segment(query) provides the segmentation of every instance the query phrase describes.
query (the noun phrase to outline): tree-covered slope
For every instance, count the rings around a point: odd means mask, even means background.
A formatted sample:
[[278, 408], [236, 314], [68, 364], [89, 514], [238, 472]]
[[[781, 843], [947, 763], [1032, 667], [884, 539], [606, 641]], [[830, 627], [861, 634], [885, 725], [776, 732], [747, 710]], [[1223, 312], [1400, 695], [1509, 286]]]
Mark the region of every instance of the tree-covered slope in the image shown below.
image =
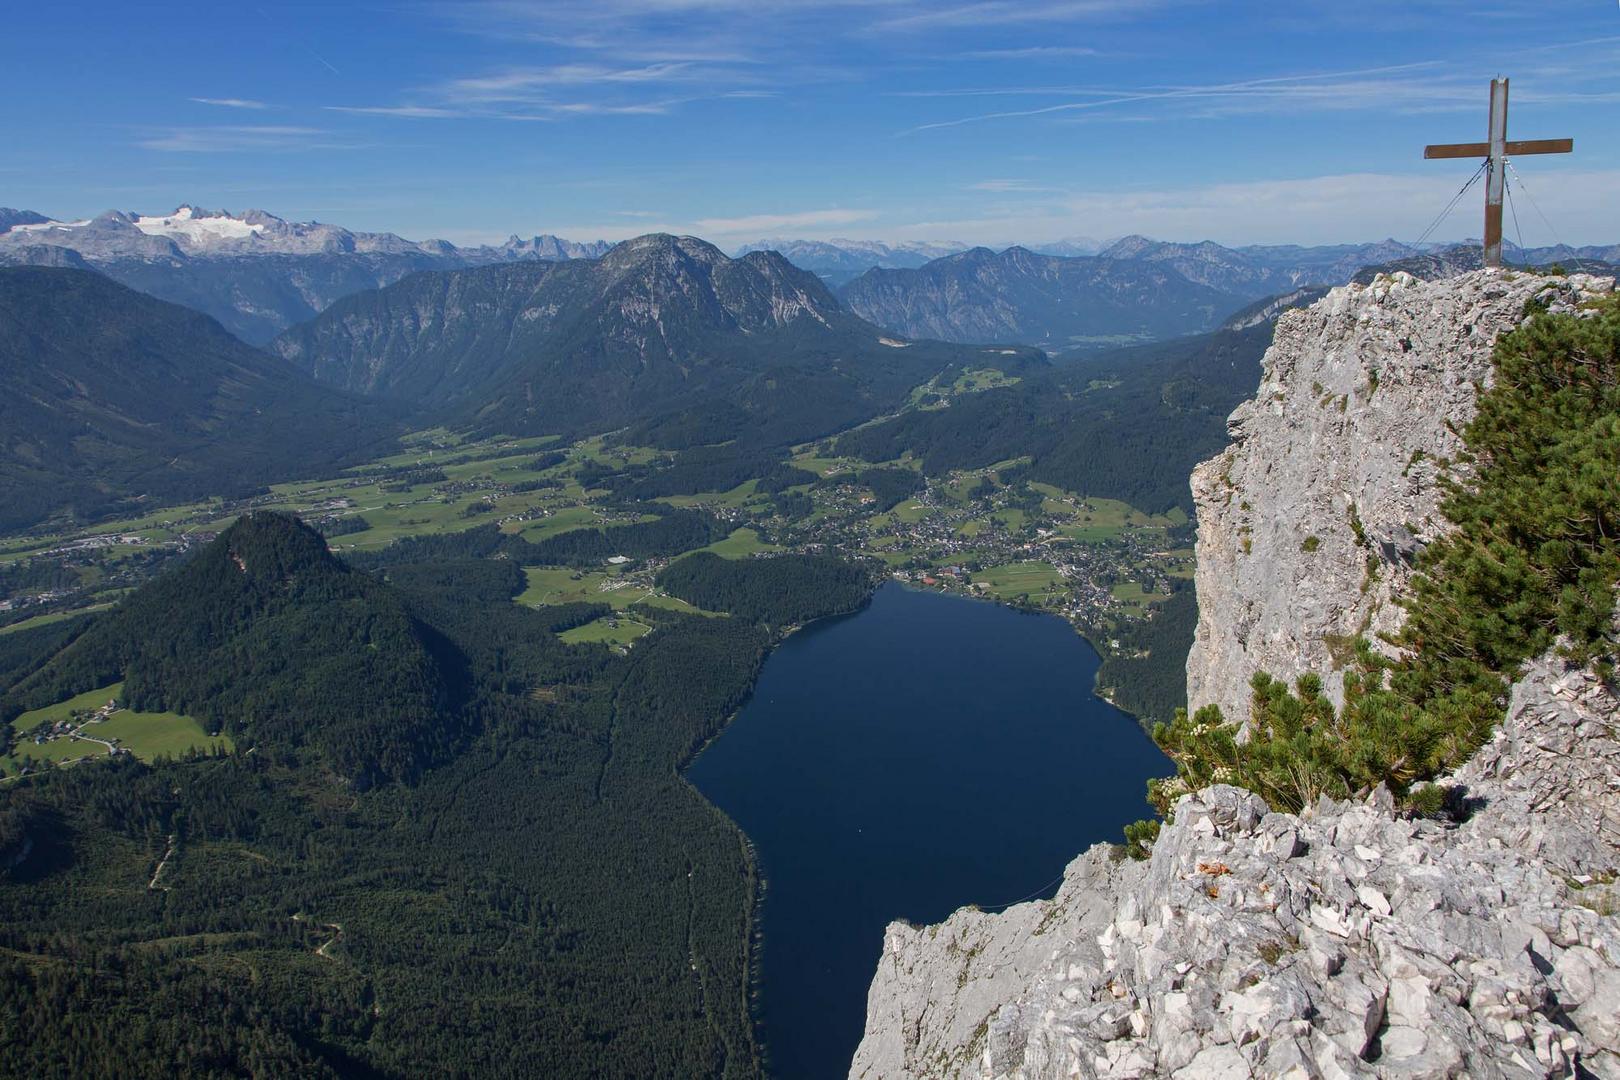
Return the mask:
[[[778, 443], [818, 435], [881, 412], [902, 400], [907, 390], [947, 366], [988, 360], [981, 351], [930, 343], [885, 342], [880, 331], [845, 310], [817, 278], [767, 251], [732, 259], [697, 238], [655, 235], [624, 242], [598, 260], [510, 265], [414, 276], [390, 288], [348, 297], [311, 322], [284, 334], [273, 346], [282, 356], [322, 381], [403, 403], [425, 416], [501, 432], [591, 432], [694, 409], [712, 420], [723, 402], [728, 429], [707, 432], [707, 442], [742, 434]], [[1039, 362], [1036, 353], [1026, 351], [996, 358], [1014, 366]]]
[[393, 589], [335, 559], [318, 533], [290, 517], [263, 512], [241, 519], [185, 565], [139, 590], [8, 695], [2, 710], [5, 717], [122, 680], [124, 701], [135, 710], [192, 714], [212, 731], [224, 730], [243, 746], [263, 746], [268, 752], [316, 751], [329, 768], [364, 785], [383, 779], [408, 780], [449, 754], [458, 735], [454, 718], [454, 661], [433, 633], [411, 616]]
[[95, 273], [63, 268], [0, 268], [0, 528], [13, 528], [62, 514], [85, 519], [130, 506], [136, 499], [169, 499], [249, 493], [271, 480], [317, 471], [378, 451], [389, 443], [396, 428], [377, 407], [316, 383], [280, 360], [245, 345], [204, 315], [136, 293]]
[[[758, 1076], [762, 1069], [748, 1007], [748, 948], [757, 880], [742, 835], [678, 774], [746, 696], [771, 637], [749, 620], [648, 611], [656, 628], [624, 656], [598, 644], [566, 645], [558, 634], [606, 610], [581, 603], [536, 610], [513, 603], [525, 580], [516, 560], [420, 551], [426, 561], [391, 563], [374, 577], [345, 567], [290, 519], [252, 517], [187, 567], [83, 633], [20, 691], [38, 698], [78, 669], [96, 679], [95, 657], [131, 658], [126, 693], [225, 715], [246, 734], [232, 755], [146, 765], [121, 756], [33, 774], [0, 786], [0, 1028], [10, 1073], [45, 1076]], [[454, 738], [407, 782], [364, 785], [336, 771], [327, 732], [387, 759], [395, 735]], [[429, 729], [418, 726], [435, 675], [453, 692]], [[24, 653], [48, 652], [58, 641], [32, 640]]]
[[1029, 456], [1028, 478], [1094, 497], [1116, 498], [1156, 513], [1177, 505], [1192, 508], [1187, 479], [1193, 465], [1219, 450], [1225, 441], [1225, 419], [1234, 407], [1252, 393], [1260, 375], [1260, 360], [1272, 337], [1272, 324], [1264, 322], [1244, 328], [1111, 352], [1031, 375], [1015, 385], [954, 397], [947, 409], [911, 411], [840, 437], [837, 452], [877, 462], [914, 454], [929, 475]]
[[865, 603], [873, 588], [872, 574], [861, 567], [830, 555], [787, 555], [755, 559], [727, 559], [708, 552], [697, 552], [675, 561], [658, 576], [658, 586], [701, 609], [729, 612], [751, 620], [781, 626], [853, 611]]

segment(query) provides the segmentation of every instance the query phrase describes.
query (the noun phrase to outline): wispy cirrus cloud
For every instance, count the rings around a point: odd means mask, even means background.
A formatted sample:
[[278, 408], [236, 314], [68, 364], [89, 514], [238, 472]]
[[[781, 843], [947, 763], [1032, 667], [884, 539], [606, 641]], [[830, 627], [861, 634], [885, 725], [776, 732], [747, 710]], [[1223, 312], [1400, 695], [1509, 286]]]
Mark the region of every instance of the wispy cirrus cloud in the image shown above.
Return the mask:
[[1010, 178], [998, 178], [980, 181], [966, 186], [966, 189], [972, 191], [998, 193], [1050, 193], [1062, 190], [1026, 179]]
[[647, 116], [664, 114], [694, 98], [671, 98], [619, 104], [583, 101], [537, 101], [525, 103], [521, 108], [513, 109], [478, 107], [436, 107], [411, 105], [393, 106], [323, 106], [325, 110], [354, 115], [390, 117], [404, 119], [478, 119], [523, 122], [551, 122], [578, 116]]
[[448, 80], [411, 91], [406, 102], [392, 105], [332, 105], [325, 108], [345, 113], [412, 119], [460, 118], [529, 121], [548, 121], [580, 116], [617, 116], [662, 115], [681, 105], [697, 100], [740, 99], [774, 96], [776, 91], [723, 84], [716, 86], [711, 73], [689, 62], [665, 62], [639, 65], [614, 65], [599, 63], [571, 63], [507, 68]]
[[[1029, 108], [980, 113], [917, 125], [901, 133], [908, 134], [989, 121], [1038, 117], [1148, 103], [1198, 107], [1207, 115], [1214, 110], [1242, 111], [1324, 109], [1396, 108], [1418, 103], [1431, 108], [1443, 105], [1478, 105], [1478, 81], [1444, 73], [1440, 61], [1421, 61], [1407, 64], [1339, 71], [1303, 73], [1201, 85], [1164, 85], [1133, 88], [1107, 87], [987, 87], [924, 92], [926, 96], [1066, 95], [1083, 99]], [[1412, 77], [1425, 72], [1434, 74], [1421, 79]]]
[[225, 98], [193, 97], [188, 99], [195, 103], [218, 107], [237, 109], [260, 111], [272, 108], [269, 104], [258, 100], [239, 98]]
[[411, 119], [473, 118], [552, 119], [583, 115], [656, 115], [701, 101], [748, 100], [836, 82], [863, 83], [893, 64], [924, 67], [972, 60], [1027, 63], [1099, 55], [1090, 44], [1055, 42], [1032, 45], [987, 36], [959, 54], [938, 52], [946, 37], [979, 30], [1130, 19], [1162, 8], [1208, 0], [978, 0], [942, 4], [928, 0], [456, 0], [428, 0], [424, 9], [456, 31], [488, 39], [499, 47], [536, 46], [558, 62], [483, 71], [401, 91], [397, 101], [338, 103], [346, 112]]
[[548, 101], [557, 87], [602, 86], [642, 86], [697, 81], [698, 71], [690, 62], [668, 62], [628, 67], [578, 63], [538, 67], [516, 68], [485, 75], [455, 79], [435, 87], [433, 92], [451, 101], [466, 103], [526, 103]]
[[[1095, 85], [982, 85], [895, 91], [896, 96], [921, 98], [1064, 97], [1074, 99], [1054, 104], [982, 112], [921, 123], [899, 133], [910, 134], [977, 123], [1031, 118], [1076, 119], [1077, 115], [1132, 106], [1136, 109], [1206, 119], [1262, 114], [1379, 110], [1402, 115], [1479, 110], [1484, 88], [1475, 64], [1431, 59], [1378, 67], [1297, 73], [1205, 84]], [[1589, 39], [1553, 47], [1575, 53], [1579, 46], [1585, 53], [1526, 63], [1520, 69], [1513, 96], [1516, 103], [1543, 105], [1602, 105], [1620, 103], [1620, 81], [1614, 62], [1620, 56], [1619, 37]]]
[[978, 2], [957, 5], [917, 4], [902, 5], [912, 10], [882, 19], [873, 24], [872, 29], [890, 32], [1080, 22], [1136, 18], [1168, 6], [1172, 0], [1056, 0], [1052, 2], [1030, 2], [1026, 0], [983, 0]]
[[322, 107], [328, 111], [359, 115], [368, 115], [416, 119], [455, 118], [466, 114], [459, 110], [447, 108], [412, 105], [384, 106], [344, 106], [331, 105]]
[[1028, 47], [972, 50], [955, 54], [960, 59], [995, 61], [1053, 61], [1102, 56], [1102, 50], [1086, 46], [1030, 46]]
[[185, 153], [258, 152], [301, 152], [313, 150], [350, 148], [355, 145], [324, 129], [304, 126], [284, 125], [218, 125], [175, 128], [150, 134], [138, 140], [137, 145], [150, 150]]

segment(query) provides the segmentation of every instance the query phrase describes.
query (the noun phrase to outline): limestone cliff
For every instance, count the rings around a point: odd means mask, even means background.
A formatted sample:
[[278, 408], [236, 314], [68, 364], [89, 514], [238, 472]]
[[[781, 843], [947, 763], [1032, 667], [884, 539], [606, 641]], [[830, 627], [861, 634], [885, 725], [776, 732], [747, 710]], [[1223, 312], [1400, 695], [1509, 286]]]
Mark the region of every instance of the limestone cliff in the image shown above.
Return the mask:
[[[1339, 289], [1309, 308], [1287, 313], [1279, 322], [1255, 398], [1237, 409], [1228, 422], [1232, 445], [1192, 473], [1198, 525], [1196, 580], [1200, 619], [1187, 667], [1189, 705], [1219, 704], [1229, 720], [1242, 721], [1248, 714], [1249, 680], [1259, 670], [1290, 683], [1305, 671], [1329, 675], [1350, 659], [1349, 645], [1360, 634], [1374, 641], [1399, 625], [1400, 608], [1391, 601], [1406, 592], [1416, 553], [1446, 527], [1438, 512], [1441, 473], [1463, 447], [1459, 432], [1473, 416], [1478, 386], [1489, 379], [1494, 340], [1520, 322], [1531, 299], [1560, 312], [1613, 285], [1600, 279], [1479, 272], [1435, 283], [1421, 283], [1405, 273]], [[1342, 680], [1325, 678], [1336, 703], [1342, 698]]]
[[[1300, 816], [1273, 813], [1253, 794], [1217, 785], [1182, 798], [1147, 862], [1129, 862], [1101, 844], [1072, 863], [1055, 898], [992, 914], [963, 910], [936, 927], [890, 926], [869, 998], [867, 1026], [851, 1077], [1415, 1077], [1620, 1076], [1620, 709], [1613, 684], [1550, 655], [1525, 665], [1499, 735], [1447, 782], [1476, 809], [1463, 823], [1402, 816], [1382, 789], [1363, 803], [1322, 802]], [[1484, 272], [1426, 285], [1403, 275], [1337, 290], [1309, 310], [1283, 317], [1257, 399], [1233, 415], [1233, 448], [1198, 470], [1200, 635], [1188, 671], [1194, 705], [1214, 701], [1241, 717], [1248, 676], [1258, 668], [1282, 677], [1335, 668], [1336, 636], [1393, 629], [1413, 553], [1446, 526], [1437, 516], [1439, 462], [1457, 453], [1496, 336], [1520, 320], [1528, 299], [1566, 310], [1613, 283]]]

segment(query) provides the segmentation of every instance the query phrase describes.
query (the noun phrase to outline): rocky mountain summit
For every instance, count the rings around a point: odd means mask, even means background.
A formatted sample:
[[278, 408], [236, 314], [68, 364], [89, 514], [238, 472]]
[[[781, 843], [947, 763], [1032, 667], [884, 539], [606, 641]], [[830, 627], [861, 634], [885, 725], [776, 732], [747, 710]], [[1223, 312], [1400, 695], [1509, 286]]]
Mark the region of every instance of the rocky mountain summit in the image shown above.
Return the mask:
[[528, 258], [556, 259], [600, 257], [611, 245], [604, 242], [578, 243], [546, 234], [526, 239], [513, 235], [504, 244], [464, 248], [440, 240], [410, 241], [392, 233], [357, 232], [328, 222], [292, 222], [257, 208], [238, 213], [183, 204], [168, 214], [144, 214], [109, 209], [91, 220], [61, 221], [32, 212], [0, 208], [0, 249], [38, 245], [65, 248], [90, 258], [304, 255], [349, 253], [402, 255], [414, 254], [473, 263]]
[[[1363, 800], [1319, 800], [1298, 815], [1273, 812], [1254, 794], [1222, 784], [1184, 795], [1143, 863], [1101, 844], [1072, 863], [1056, 896], [994, 914], [965, 909], [937, 927], [891, 924], [870, 994], [866, 1032], [851, 1077], [1620, 1077], [1620, 710], [1613, 678], [1546, 653], [1519, 670], [1501, 729], [1464, 766], [1440, 781], [1457, 811], [1449, 821], [1403, 814], [1382, 787]], [[1482, 272], [1430, 284], [1402, 275], [1335, 290], [1313, 307], [1283, 316], [1257, 398], [1233, 415], [1234, 447], [1198, 470], [1200, 641], [1188, 663], [1192, 703], [1243, 704], [1231, 682], [1238, 670], [1329, 675], [1339, 662], [1332, 641], [1399, 621], [1392, 599], [1418, 545], [1439, 532], [1436, 460], [1456, 454], [1496, 337], [1537, 308], [1571, 311], [1615, 286], [1605, 279]]]
[[[712, 438], [723, 414], [730, 438], [772, 427], [778, 440], [811, 437], [857, 422], [892, 404], [945, 366], [979, 361], [985, 350], [896, 340], [844, 309], [820, 279], [773, 252], [755, 252], [733, 259], [699, 238], [653, 234], [624, 241], [599, 259], [514, 263], [416, 275], [387, 288], [346, 297], [310, 322], [289, 331], [272, 344], [273, 351], [322, 382], [397, 402], [425, 423], [446, 419], [508, 432], [599, 431], [691, 409], [722, 409], [699, 425]], [[996, 350], [998, 363], [1045, 364], [1033, 350]]]

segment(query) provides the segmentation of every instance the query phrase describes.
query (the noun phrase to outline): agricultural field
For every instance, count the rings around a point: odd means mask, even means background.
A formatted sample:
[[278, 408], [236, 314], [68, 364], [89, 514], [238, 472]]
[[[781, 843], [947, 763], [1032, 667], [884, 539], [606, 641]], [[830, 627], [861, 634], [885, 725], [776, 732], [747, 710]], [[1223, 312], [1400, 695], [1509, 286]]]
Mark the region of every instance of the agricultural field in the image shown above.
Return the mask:
[[224, 734], [209, 735], [198, 721], [191, 717], [170, 712], [149, 713], [124, 710], [110, 716], [106, 721], [90, 724], [86, 734], [117, 741], [140, 760], [149, 761], [161, 756], [178, 757], [194, 749], [207, 753], [218, 751], [229, 752], [235, 748], [232, 740]]
[[708, 492], [684, 495], [663, 496], [653, 501], [680, 508], [709, 507], [741, 508], [751, 502], [756, 496], [757, 481], [749, 480], [726, 492]]
[[94, 611], [104, 610], [112, 606], [111, 602], [92, 605], [71, 611], [64, 611], [36, 616], [0, 627], [0, 636], [13, 632], [25, 630], [61, 621]]
[[537, 542], [557, 534], [579, 528], [600, 527], [602, 523], [599, 513], [589, 506], [563, 506], [547, 513], [544, 517], [525, 523], [514, 523], [512, 530], [518, 532], [528, 541]]
[[559, 605], [580, 602], [607, 604], [619, 611], [646, 597], [651, 590], [631, 582], [616, 571], [583, 571], [566, 568], [546, 567], [524, 568], [529, 587], [515, 599], [517, 603], [532, 607]]
[[[100, 719], [89, 718], [121, 694], [123, 683], [116, 683], [43, 708], [21, 714], [11, 725], [17, 737], [12, 755], [0, 759], [0, 769], [7, 775], [16, 775], [26, 757], [38, 762], [63, 763], [104, 756], [110, 752], [103, 742], [113, 743], [141, 760], [150, 761], [160, 757], [178, 757], [194, 749], [205, 752], [233, 750], [232, 741], [225, 735], [210, 736], [195, 718], [170, 712], [150, 713], [120, 709]], [[86, 738], [60, 736], [39, 744], [27, 734], [40, 726], [81, 720], [86, 721], [80, 730]]]
[[998, 369], [992, 368], [966, 370], [960, 374], [950, 388], [953, 394], [973, 393], [991, 389], [1015, 385], [1022, 380], [1019, 376], [1010, 375]]
[[731, 533], [728, 537], [699, 550], [708, 551], [726, 558], [747, 558], [757, 553], [782, 551], [780, 547], [762, 540], [759, 532], [752, 528], [739, 528]]
[[652, 592], [636, 602], [635, 606], [645, 608], [656, 608], [683, 613], [722, 618], [729, 617], [727, 613], [709, 611], [695, 606], [677, 597], [662, 593]]
[[1002, 600], [1010, 600], [1026, 595], [1033, 600], [1050, 587], [1060, 585], [1063, 579], [1061, 574], [1049, 563], [1032, 561], [1013, 563], [990, 568], [971, 575], [974, 586], [983, 585], [989, 595]]
[[597, 643], [618, 646], [628, 646], [652, 631], [652, 627], [630, 618], [617, 616], [606, 616], [564, 632], [558, 636], [567, 644]]
[[956, 535], [967, 539], [971, 539], [980, 535], [984, 532], [987, 526], [981, 519], [970, 519], [956, 528]]
[[77, 714], [91, 712], [117, 699], [123, 688], [123, 682], [118, 682], [105, 687], [83, 693], [65, 701], [49, 706], [23, 713], [17, 717], [12, 726], [17, 732], [26, 732], [42, 724], [53, 724], [73, 718]]
[[938, 512], [938, 508], [910, 500], [906, 500], [897, 505], [891, 512], [892, 519], [909, 524], [915, 523]]
[[1161, 602], [1167, 598], [1164, 594], [1156, 593], [1143, 587], [1140, 583], [1132, 581], [1116, 583], [1112, 588], [1112, 595], [1127, 612], [1139, 614], [1154, 603]]

